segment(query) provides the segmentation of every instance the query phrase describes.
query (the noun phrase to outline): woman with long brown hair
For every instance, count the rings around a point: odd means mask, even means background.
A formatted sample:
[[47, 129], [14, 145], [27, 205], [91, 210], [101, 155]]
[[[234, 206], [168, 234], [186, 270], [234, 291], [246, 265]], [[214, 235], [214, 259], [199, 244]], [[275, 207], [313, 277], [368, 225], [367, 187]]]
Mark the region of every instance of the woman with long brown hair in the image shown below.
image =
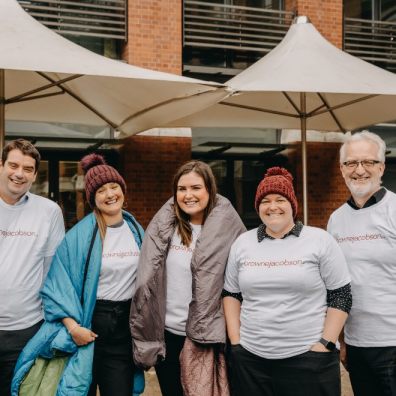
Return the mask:
[[228, 199], [217, 194], [215, 179], [209, 165], [199, 161], [190, 161], [179, 168], [174, 177], [172, 198], [166, 202], [153, 219], [147, 229], [143, 243], [138, 268], [136, 293], [132, 303], [130, 323], [133, 339], [134, 362], [145, 368], [155, 366], [163, 396], [182, 396], [189, 384], [194, 378], [184, 378], [182, 386], [179, 356], [186, 342], [193, 342], [197, 345], [225, 344], [226, 336], [224, 319], [221, 302], [221, 294], [224, 277], [224, 271], [231, 243], [246, 229]]

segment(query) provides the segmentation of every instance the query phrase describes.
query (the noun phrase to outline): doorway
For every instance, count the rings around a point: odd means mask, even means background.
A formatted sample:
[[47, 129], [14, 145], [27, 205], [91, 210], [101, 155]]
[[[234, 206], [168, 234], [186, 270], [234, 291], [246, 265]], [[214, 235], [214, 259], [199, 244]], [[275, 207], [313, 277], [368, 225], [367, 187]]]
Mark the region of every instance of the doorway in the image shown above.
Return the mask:
[[[84, 187], [84, 179], [82, 170], [78, 163], [82, 157], [88, 153], [84, 151], [43, 150], [39, 148], [40, 153], [42, 158], [35, 183], [32, 185], [31, 192], [50, 199], [56, 202], [61, 207], [64, 218], [66, 230], [68, 230], [72, 227], [87, 214], [91, 211], [86, 201]], [[100, 152], [110, 165], [117, 166], [118, 160], [118, 153], [113, 150], [108, 150]]]

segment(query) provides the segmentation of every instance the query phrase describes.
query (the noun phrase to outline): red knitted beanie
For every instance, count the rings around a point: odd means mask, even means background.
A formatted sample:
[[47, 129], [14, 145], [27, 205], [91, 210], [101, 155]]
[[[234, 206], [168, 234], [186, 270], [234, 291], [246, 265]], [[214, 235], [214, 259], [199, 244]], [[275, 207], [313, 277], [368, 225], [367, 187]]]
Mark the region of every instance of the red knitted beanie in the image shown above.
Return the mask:
[[95, 208], [95, 195], [97, 190], [105, 184], [113, 182], [119, 184], [124, 194], [126, 193], [126, 183], [122, 177], [115, 168], [107, 164], [102, 156], [94, 153], [84, 156], [80, 162], [80, 163], [85, 175], [85, 190], [87, 199], [91, 207]]
[[293, 218], [296, 218], [298, 207], [298, 205], [293, 186], [293, 178], [291, 174], [284, 168], [278, 167], [273, 167], [268, 169], [262, 180], [259, 184], [256, 192], [255, 201], [255, 208], [258, 213], [259, 211], [259, 206], [263, 198], [269, 194], [278, 194], [283, 196], [288, 199], [291, 204], [292, 209], [293, 213]]

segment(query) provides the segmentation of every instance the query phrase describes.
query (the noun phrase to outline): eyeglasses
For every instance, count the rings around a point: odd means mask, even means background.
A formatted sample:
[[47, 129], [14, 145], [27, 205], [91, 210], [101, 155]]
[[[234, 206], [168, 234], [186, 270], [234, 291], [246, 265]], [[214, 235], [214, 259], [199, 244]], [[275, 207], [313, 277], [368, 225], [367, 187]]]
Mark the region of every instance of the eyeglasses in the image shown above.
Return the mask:
[[374, 167], [374, 165], [375, 165], [381, 162], [382, 161], [376, 160], [364, 160], [360, 161], [352, 160], [351, 161], [347, 161], [343, 162], [343, 165], [350, 169], [356, 169], [360, 163], [365, 169], [369, 169]]

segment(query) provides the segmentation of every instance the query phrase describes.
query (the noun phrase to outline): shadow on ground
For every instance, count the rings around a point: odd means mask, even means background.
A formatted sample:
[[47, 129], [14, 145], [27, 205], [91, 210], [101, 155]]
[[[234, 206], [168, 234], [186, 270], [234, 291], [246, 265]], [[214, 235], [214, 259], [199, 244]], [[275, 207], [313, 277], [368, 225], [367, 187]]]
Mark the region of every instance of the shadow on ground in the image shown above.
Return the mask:
[[[152, 369], [145, 373], [146, 383], [146, 389], [142, 396], [161, 396], [161, 394], [158, 383], [156, 375], [154, 369]], [[349, 376], [342, 366], [341, 370], [342, 392], [342, 396], [354, 396], [350, 385]]]

